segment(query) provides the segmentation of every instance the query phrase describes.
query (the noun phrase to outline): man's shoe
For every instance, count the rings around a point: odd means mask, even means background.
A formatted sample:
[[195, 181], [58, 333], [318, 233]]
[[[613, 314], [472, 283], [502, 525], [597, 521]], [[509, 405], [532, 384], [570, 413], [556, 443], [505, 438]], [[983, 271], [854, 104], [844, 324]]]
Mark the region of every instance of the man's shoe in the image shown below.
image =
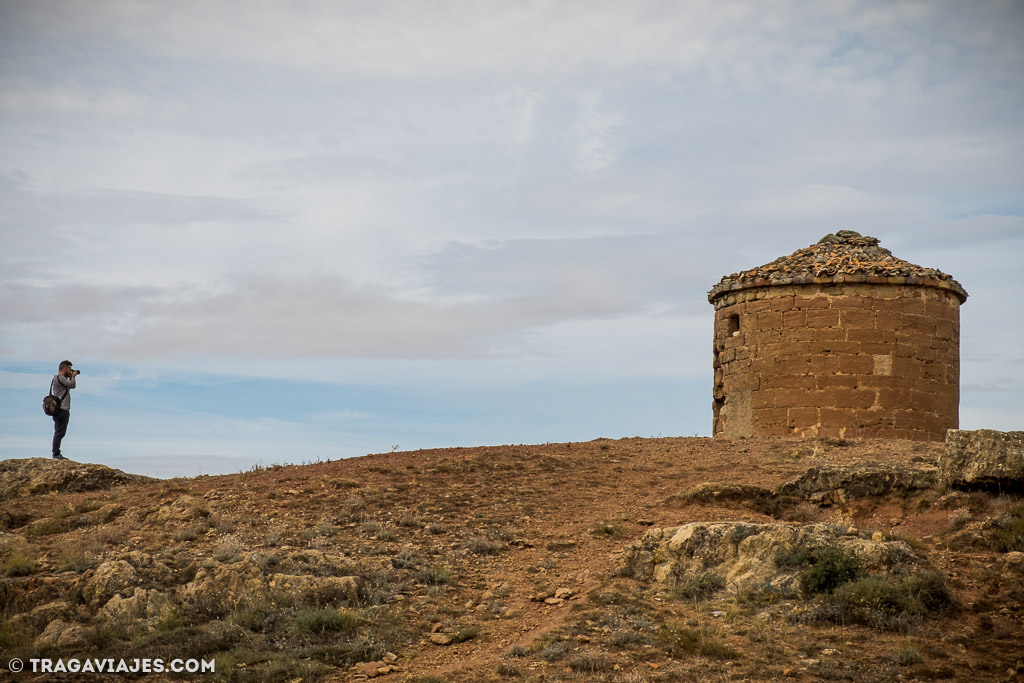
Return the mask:
[[61, 454], [53, 454], [52, 458], [58, 460], [68, 460], [68, 458], [67, 458]]

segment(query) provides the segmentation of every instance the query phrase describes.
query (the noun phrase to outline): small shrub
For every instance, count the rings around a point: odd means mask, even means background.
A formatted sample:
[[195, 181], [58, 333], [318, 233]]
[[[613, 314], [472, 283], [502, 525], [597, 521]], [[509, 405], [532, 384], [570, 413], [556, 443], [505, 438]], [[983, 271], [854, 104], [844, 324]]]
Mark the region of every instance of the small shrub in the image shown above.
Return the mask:
[[540, 650], [538, 656], [543, 660], [547, 662], [554, 662], [563, 659], [568, 653], [570, 649], [569, 645], [564, 642], [554, 642]]
[[398, 519], [396, 523], [400, 526], [408, 528], [420, 528], [424, 527], [424, 521], [413, 515], [404, 515]]
[[468, 549], [475, 554], [480, 555], [496, 555], [501, 552], [502, 546], [485, 538], [477, 537], [470, 540], [467, 544]]
[[896, 653], [895, 658], [896, 663], [902, 666], [912, 666], [923, 662], [923, 658], [917, 650], [913, 648], [905, 648]]
[[212, 552], [212, 557], [219, 562], [228, 563], [235, 561], [244, 549], [238, 544], [234, 538], [228, 537], [219, 542]]
[[292, 619], [291, 630], [294, 635], [310, 634], [322, 635], [328, 632], [353, 633], [357, 630], [361, 622], [361, 618], [356, 612], [348, 610], [341, 610], [314, 608], [301, 611]]
[[723, 643], [716, 637], [698, 630], [679, 625], [667, 624], [658, 631], [658, 638], [672, 657], [680, 657], [685, 654], [699, 654], [713, 659], [732, 660], [739, 659], [741, 656], [739, 652]]
[[80, 573], [88, 570], [96, 565], [97, 561], [97, 555], [81, 547], [74, 546], [72, 547], [65, 547], [61, 549], [55, 568], [55, 572], [61, 572], [72, 571]]
[[598, 673], [611, 670], [613, 664], [606, 655], [598, 653], [583, 653], [571, 659], [568, 663], [569, 668], [575, 671], [585, 673]]
[[443, 525], [435, 524], [430, 524], [426, 529], [430, 534], [435, 535], [440, 535], [446, 533], [446, 529]]
[[804, 547], [796, 547], [789, 549], [781, 549], [775, 553], [773, 560], [776, 566], [780, 568], [789, 568], [798, 567], [808, 563], [811, 559], [811, 554], [808, 548]]
[[1019, 503], [995, 520], [994, 528], [991, 534], [993, 549], [1000, 552], [1024, 551], [1024, 503]]
[[676, 585], [671, 594], [673, 598], [690, 600], [699, 599], [706, 599], [726, 586], [724, 579], [712, 572], [703, 573], [689, 576], [683, 581]]
[[74, 527], [72, 521], [66, 518], [49, 518], [44, 520], [40, 520], [29, 525], [25, 529], [26, 536], [34, 537], [38, 537], [58, 534], [67, 532]]
[[758, 533], [758, 527], [754, 525], [748, 525], [742, 524], [736, 526], [730, 535], [730, 540], [733, 544], [737, 545], [745, 539]]
[[453, 578], [453, 572], [449, 567], [437, 565], [417, 571], [415, 575], [415, 580], [420, 583], [435, 585], [450, 584]]
[[957, 609], [957, 605], [940, 573], [932, 571], [905, 578], [898, 584], [879, 576], [869, 576], [841, 585], [811, 615], [819, 620], [842, 624], [858, 623], [884, 630], [906, 631], [916, 625], [929, 614], [951, 613]]
[[513, 678], [522, 676], [522, 672], [516, 666], [503, 662], [497, 666], [496, 672], [503, 677]]
[[399, 553], [392, 558], [391, 563], [394, 568], [399, 569], [414, 569], [418, 566], [419, 562], [418, 552], [413, 548], [407, 547], [402, 549]]
[[972, 514], [969, 508], [965, 506], [953, 511], [949, 518], [949, 531], [957, 531], [965, 527], [970, 520], [971, 520]]
[[502, 655], [502, 657], [507, 658], [520, 658], [525, 657], [528, 653], [527, 649], [520, 645], [516, 645], [506, 650]]
[[837, 587], [858, 579], [863, 573], [861, 562], [855, 553], [830, 546], [815, 549], [813, 554], [811, 566], [801, 572], [799, 579], [801, 587], [806, 594], [832, 593]]
[[941, 613], [955, 611], [957, 604], [945, 581], [945, 577], [938, 571], [926, 571], [919, 574], [905, 578], [900, 585], [900, 590], [910, 601], [918, 603], [928, 612]]
[[9, 553], [4, 563], [4, 574], [9, 577], [16, 577], [27, 576], [38, 570], [38, 563], [33, 559], [29, 557], [21, 550], [15, 549]]
[[648, 639], [642, 634], [636, 631], [630, 630], [619, 630], [612, 633], [609, 641], [612, 646], [618, 648], [626, 648], [632, 646], [648, 644]]

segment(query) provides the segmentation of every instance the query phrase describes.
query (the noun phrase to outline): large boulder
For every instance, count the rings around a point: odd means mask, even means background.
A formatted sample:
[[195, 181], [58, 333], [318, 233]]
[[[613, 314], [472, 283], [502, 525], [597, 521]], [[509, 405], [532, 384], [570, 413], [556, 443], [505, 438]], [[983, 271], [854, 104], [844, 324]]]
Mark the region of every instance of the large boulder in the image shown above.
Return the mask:
[[121, 624], [128, 624], [140, 619], [149, 619], [160, 616], [172, 606], [173, 602], [170, 596], [157, 590], [146, 590], [136, 587], [130, 595], [126, 597], [116, 594], [110, 598], [107, 602], [98, 612], [97, 616], [109, 621]]
[[114, 596], [123, 592], [139, 583], [139, 577], [134, 567], [124, 560], [111, 560], [100, 564], [86, 579], [82, 591], [82, 596], [87, 602], [95, 607], [103, 606]]
[[849, 499], [911, 493], [932, 488], [936, 483], [937, 469], [934, 465], [922, 463], [903, 463], [899, 464], [864, 462], [838, 466], [810, 467], [796, 480], [783, 484], [778, 491], [778, 495], [798, 498], [821, 504], [831, 504], [842, 503]]
[[106, 489], [118, 486], [156, 481], [152, 478], [123, 472], [103, 465], [74, 462], [70, 460], [56, 460], [48, 458], [31, 458], [29, 459], [12, 459], [0, 461], [0, 500], [6, 500], [51, 492], [79, 492]]
[[783, 523], [699, 522], [675, 527], [650, 529], [640, 540], [624, 549], [620, 574], [672, 588], [688, 579], [712, 573], [723, 581], [726, 589], [731, 592], [758, 588], [767, 584], [787, 591], [798, 587], [800, 566], [795, 563], [778, 561], [780, 557], [793, 557], [825, 547], [835, 547], [856, 555], [864, 569], [876, 573], [909, 574], [918, 562], [909, 546], [901, 541], [873, 541], [848, 533], [846, 528], [831, 524], [792, 525]]
[[363, 591], [360, 579], [354, 576], [334, 577], [322, 577], [307, 575], [274, 574], [269, 579], [269, 588], [297, 595], [304, 604], [319, 605], [326, 605], [335, 604], [340, 601], [352, 606], [359, 604]]
[[1024, 431], [1002, 432], [991, 430], [948, 430], [945, 451], [939, 462], [940, 480], [946, 485], [959, 488], [998, 488], [1016, 490], [1024, 489]]

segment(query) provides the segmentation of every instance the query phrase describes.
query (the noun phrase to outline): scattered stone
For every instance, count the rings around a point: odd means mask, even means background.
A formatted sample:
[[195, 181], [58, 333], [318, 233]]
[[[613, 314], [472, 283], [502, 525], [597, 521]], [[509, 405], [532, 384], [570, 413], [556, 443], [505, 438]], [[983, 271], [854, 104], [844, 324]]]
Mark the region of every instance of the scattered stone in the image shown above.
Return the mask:
[[946, 485], [961, 488], [986, 488], [1019, 489], [1024, 488], [1024, 431], [1003, 432], [992, 430], [948, 430], [945, 450], [939, 461], [940, 479]]
[[576, 595], [576, 591], [568, 588], [558, 588], [555, 592], [553, 597], [557, 599], [569, 599]]
[[373, 662], [365, 662], [359, 663], [353, 666], [353, 670], [356, 674], [369, 678], [374, 678], [388, 674], [393, 671], [397, 671], [397, 667], [392, 666], [387, 664], [383, 661], [375, 661]]
[[432, 634], [437, 633], [443, 628], [443, 624], [439, 622], [433, 624], [431, 628], [431, 632]]
[[719, 618], [724, 617], [726, 613], [720, 610], [716, 610], [711, 612], [711, 616], [715, 618]]
[[558, 598], [553, 597], [544, 599], [544, 603], [550, 605], [555, 606], [563, 604], [566, 601], [562, 598]]
[[444, 646], [450, 645], [453, 641], [452, 637], [446, 634], [438, 633], [433, 633], [429, 638], [431, 642], [437, 645]]
[[579, 642], [584, 643], [590, 642], [591, 638], [585, 635], [581, 634], [576, 636], [576, 640]]

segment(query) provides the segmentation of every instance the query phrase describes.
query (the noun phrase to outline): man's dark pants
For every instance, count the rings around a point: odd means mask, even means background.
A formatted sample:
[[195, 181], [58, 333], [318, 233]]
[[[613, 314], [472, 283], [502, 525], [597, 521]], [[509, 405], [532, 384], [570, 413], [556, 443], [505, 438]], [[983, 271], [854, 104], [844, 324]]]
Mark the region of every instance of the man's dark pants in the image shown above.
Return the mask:
[[60, 455], [61, 442], [66, 433], [69, 421], [70, 411], [59, 409], [53, 416], [54, 426], [54, 434], [52, 446], [52, 455]]

